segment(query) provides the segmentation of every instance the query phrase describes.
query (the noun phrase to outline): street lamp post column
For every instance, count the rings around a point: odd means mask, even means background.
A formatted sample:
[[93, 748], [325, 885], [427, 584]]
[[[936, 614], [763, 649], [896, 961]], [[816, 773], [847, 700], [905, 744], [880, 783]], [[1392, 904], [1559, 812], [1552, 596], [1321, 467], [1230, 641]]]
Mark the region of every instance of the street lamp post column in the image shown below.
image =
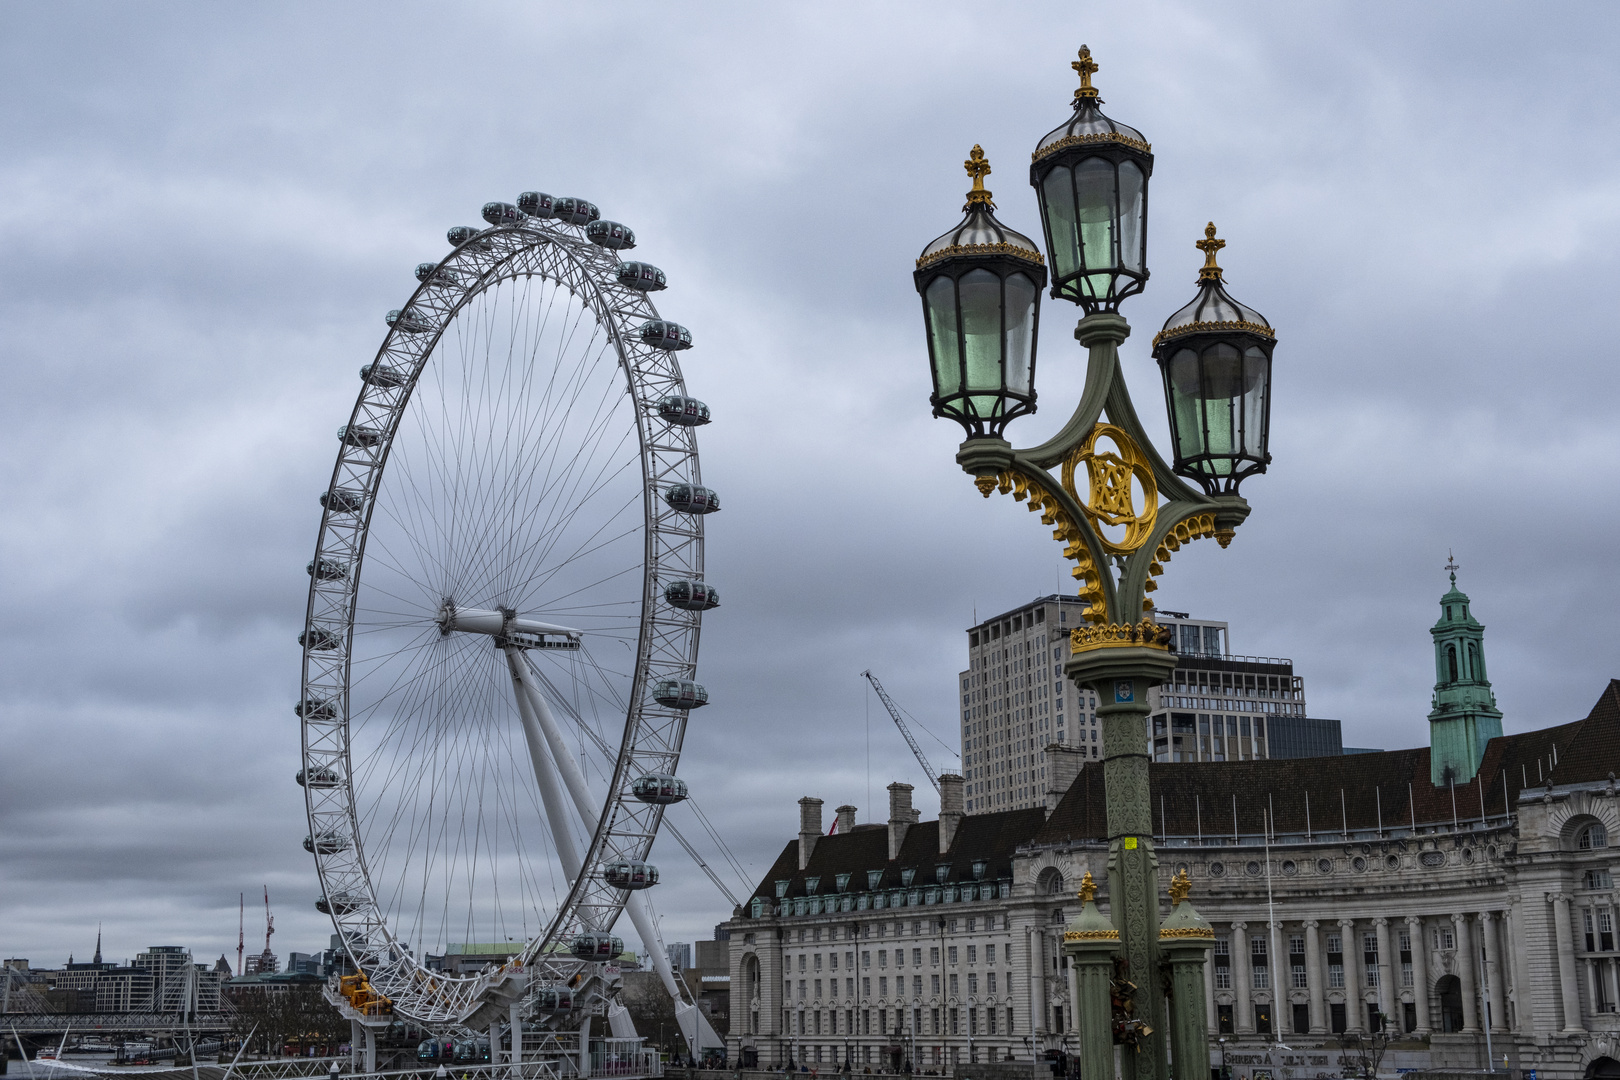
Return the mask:
[[[1194, 299], [1170, 316], [1151, 344], [1163, 384], [1174, 451], [1170, 464], [1154, 449], [1137, 416], [1122, 373], [1119, 348], [1131, 331], [1118, 306], [1145, 286], [1147, 188], [1154, 158], [1143, 134], [1102, 115], [1088, 48], [1074, 65], [1081, 78], [1069, 120], [1043, 138], [1032, 156], [1030, 178], [1039, 198], [1047, 261], [1030, 239], [1000, 223], [984, 181], [992, 168], [978, 145], [964, 164], [972, 182], [961, 223], [926, 246], [913, 273], [927, 327], [934, 415], [956, 419], [968, 434], [955, 458], [986, 498], [997, 490], [1027, 504], [1062, 543], [1085, 605], [1080, 626], [1072, 630], [1065, 676], [1096, 695], [1103, 732], [1112, 978], [1082, 980], [1074, 1003], [1090, 1080], [1112, 1074], [1112, 1044], [1120, 1042], [1123, 1080], [1170, 1080], [1165, 1000], [1145, 718], [1150, 688], [1164, 682], [1177, 665], [1169, 630], [1153, 621], [1151, 594], [1175, 551], [1202, 537], [1226, 546], [1249, 512], [1238, 485], [1267, 467], [1273, 331], [1264, 318], [1228, 295], [1215, 254], [1225, 246], [1211, 223], [1196, 246], [1205, 256]], [[1074, 414], [1055, 437], [1038, 446], [1017, 450], [1002, 436], [1009, 421], [1036, 410], [1035, 371], [1040, 299], [1050, 271], [1051, 294], [1085, 309], [1074, 336], [1088, 352], [1087, 379]], [[1179, 957], [1197, 971], [1196, 992], [1177, 993], [1173, 1007], [1203, 1031], [1202, 947]], [[984, 779], [969, 769], [967, 797], [986, 795]], [[1203, 1080], [1178, 1057], [1177, 1080]], [[1186, 1057], [1208, 1063], [1207, 1047]]]

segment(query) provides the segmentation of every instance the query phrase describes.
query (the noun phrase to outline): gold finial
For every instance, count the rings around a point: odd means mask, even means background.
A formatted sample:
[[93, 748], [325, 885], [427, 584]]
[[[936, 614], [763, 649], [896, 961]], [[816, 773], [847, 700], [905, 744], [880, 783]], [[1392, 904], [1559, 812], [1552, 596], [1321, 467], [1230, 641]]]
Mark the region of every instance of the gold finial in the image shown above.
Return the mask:
[[1211, 221], [1205, 228], [1205, 239], [1196, 243], [1196, 247], [1205, 253], [1206, 261], [1199, 275], [1200, 282], [1209, 281], [1219, 282], [1223, 280], [1221, 268], [1216, 264], [1216, 253], [1226, 245], [1226, 241], [1216, 239], [1216, 227]]
[[1191, 884], [1187, 870], [1182, 869], [1173, 876], [1168, 887], [1168, 892], [1174, 906], [1178, 906], [1186, 900], [1191, 891]]
[[964, 163], [964, 167], [973, 182], [972, 190], [967, 194], [968, 208], [978, 203], [993, 208], [995, 204], [991, 203], [991, 192], [984, 188], [983, 178], [992, 172], [991, 168], [980, 145], [975, 144], [968, 159]]
[[1099, 70], [1099, 66], [1092, 60], [1090, 51], [1088, 46], [1082, 45], [1079, 51], [1079, 60], [1071, 63], [1071, 67], [1078, 73], [1081, 79], [1081, 86], [1075, 92], [1075, 100], [1090, 99], [1094, 100], [1098, 98], [1098, 91], [1091, 83], [1091, 76]]
[[1087, 871], [1083, 877], [1078, 894], [1079, 898], [1083, 904], [1092, 902], [1098, 890], [1096, 884], [1090, 871]]

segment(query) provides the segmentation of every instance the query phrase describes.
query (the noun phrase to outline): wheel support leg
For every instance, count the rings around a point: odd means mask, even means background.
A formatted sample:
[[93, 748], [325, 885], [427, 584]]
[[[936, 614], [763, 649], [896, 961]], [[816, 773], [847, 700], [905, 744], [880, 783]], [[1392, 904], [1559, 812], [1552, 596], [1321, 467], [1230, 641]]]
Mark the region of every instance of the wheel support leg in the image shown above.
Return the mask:
[[[534, 709], [535, 696], [526, 693], [525, 666], [522, 650], [508, 644], [504, 650], [513, 679], [515, 695], [531, 760], [555, 844], [566, 873], [576, 880], [584, 867], [567, 814], [567, 808], [556, 768], [546, 749], [546, 741]], [[594, 830], [594, 823], [588, 819], [588, 826]]]

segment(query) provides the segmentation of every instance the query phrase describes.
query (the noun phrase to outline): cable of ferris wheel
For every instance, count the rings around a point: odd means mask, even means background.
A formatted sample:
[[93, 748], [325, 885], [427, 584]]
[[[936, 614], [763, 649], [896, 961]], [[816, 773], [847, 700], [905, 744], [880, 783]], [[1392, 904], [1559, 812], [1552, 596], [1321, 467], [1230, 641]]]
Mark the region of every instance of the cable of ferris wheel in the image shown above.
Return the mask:
[[[662, 824], [717, 887], [734, 908], [742, 904], [731, 890], [665, 814]], [[577, 714], [568, 714], [575, 724], [600, 751], [611, 758], [614, 754], [605, 739], [589, 727]], [[699, 811], [699, 820], [735, 867], [737, 863], [722, 839]], [[537, 680], [555, 693], [555, 689], [546, 675], [529, 662], [527, 667]], [[747, 875], [738, 867], [738, 877], [744, 881], [744, 889], [747, 890]], [[694, 812], [698, 808], [693, 804]]]

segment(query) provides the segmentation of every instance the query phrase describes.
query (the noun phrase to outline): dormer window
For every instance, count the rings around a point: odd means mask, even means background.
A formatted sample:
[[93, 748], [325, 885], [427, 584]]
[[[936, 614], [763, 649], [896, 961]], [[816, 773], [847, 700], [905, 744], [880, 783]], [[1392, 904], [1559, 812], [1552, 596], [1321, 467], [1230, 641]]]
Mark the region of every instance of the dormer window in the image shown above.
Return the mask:
[[869, 870], [867, 874], [868, 890], [875, 890], [881, 880], [883, 872], [882, 870]]
[[909, 887], [913, 882], [915, 872], [915, 868], [904, 868], [901, 872], [901, 879], [903, 887]]
[[837, 874], [835, 878], [836, 888], [840, 894], [846, 891], [851, 874], [846, 872]]
[[819, 876], [810, 876], [805, 879], [806, 895], [814, 895], [817, 891], [820, 879]]
[[777, 899], [782, 899], [786, 897], [791, 882], [787, 880], [778, 880], [774, 882], [775, 888], [775, 894]]
[[949, 877], [950, 868], [950, 864], [946, 863], [936, 864], [936, 882], [943, 885]]
[[975, 880], [982, 880], [987, 870], [988, 865], [987, 860], [979, 859], [975, 859], [971, 864], [972, 873]]

